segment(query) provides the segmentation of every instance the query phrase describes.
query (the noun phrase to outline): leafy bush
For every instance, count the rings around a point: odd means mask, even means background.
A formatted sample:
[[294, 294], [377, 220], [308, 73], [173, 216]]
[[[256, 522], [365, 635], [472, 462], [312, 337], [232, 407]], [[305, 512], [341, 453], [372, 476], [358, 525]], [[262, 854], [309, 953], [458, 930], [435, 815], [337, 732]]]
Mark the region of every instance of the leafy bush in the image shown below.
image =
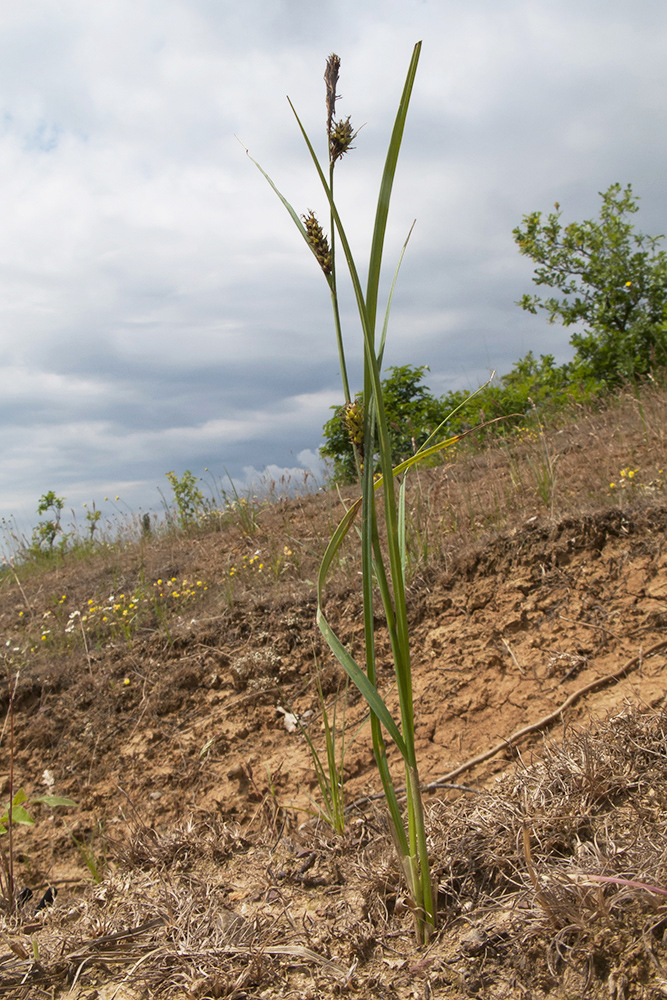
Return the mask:
[[667, 363], [667, 253], [657, 248], [662, 238], [636, 233], [628, 217], [638, 211], [637, 200], [629, 184], [623, 191], [617, 182], [603, 194], [599, 221], [587, 220], [562, 227], [558, 202], [545, 223], [539, 211], [523, 217], [523, 226], [514, 229], [514, 237], [521, 253], [531, 258], [536, 264], [534, 283], [556, 289], [562, 297], [543, 298], [525, 294], [518, 304], [530, 313], [546, 310], [550, 322], [560, 321], [566, 326], [581, 324], [583, 331], [574, 333], [570, 341], [575, 349], [575, 358], [569, 367], [571, 375], [577, 372], [585, 378], [595, 378], [610, 387], [644, 376]]
[[[451, 391], [440, 397], [433, 396], [422, 382], [429, 368], [407, 365], [389, 368], [390, 375], [381, 382], [387, 403], [386, 412], [391, 437], [393, 464], [397, 465], [414, 455], [436, 429], [442, 425], [441, 438], [451, 437], [475, 427], [479, 427], [478, 436], [509, 433], [537, 409], [562, 407], [568, 400], [582, 402], [597, 394], [602, 388], [601, 383], [566, 364], [557, 367], [553, 355], [542, 355], [538, 361], [531, 352], [516, 362], [511, 371], [473, 393], [466, 390]], [[332, 479], [345, 484], [357, 479], [350, 406], [341, 406], [323, 428], [325, 442], [319, 453], [333, 464]], [[354, 405], [359, 414], [363, 412], [363, 394], [358, 393]], [[500, 423], [489, 423], [502, 418]]]
[[178, 514], [179, 525], [184, 530], [196, 524], [201, 514], [207, 510], [207, 503], [203, 493], [198, 485], [198, 480], [191, 471], [186, 470], [180, 478], [172, 471], [165, 474], [169, 482], [173, 492]]

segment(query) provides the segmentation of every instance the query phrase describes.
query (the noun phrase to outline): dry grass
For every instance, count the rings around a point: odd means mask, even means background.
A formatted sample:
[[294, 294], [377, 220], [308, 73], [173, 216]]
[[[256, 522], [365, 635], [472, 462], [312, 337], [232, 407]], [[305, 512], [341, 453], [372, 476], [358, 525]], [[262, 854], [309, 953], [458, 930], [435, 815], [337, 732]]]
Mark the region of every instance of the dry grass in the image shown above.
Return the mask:
[[[663, 938], [667, 917], [663, 892], [667, 885], [667, 831], [664, 809], [667, 793], [667, 716], [629, 711], [592, 729], [570, 732], [561, 744], [546, 744], [538, 760], [529, 766], [520, 760], [514, 776], [461, 811], [446, 804], [434, 806], [444, 866], [440, 874], [441, 888], [446, 895], [449, 918], [455, 923], [463, 919], [474, 928], [479, 944], [525, 978], [530, 960], [534, 977], [545, 989], [563, 981], [564, 970], [583, 993], [594, 982], [661, 985], [667, 960]], [[623, 879], [629, 885], [601, 879]]]
[[[660, 497], [667, 479], [663, 471], [666, 441], [667, 391], [651, 387], [638, 399], [628, 392], [599, 410], [579, 407], [563, 414], [552, 427], [527, 423], [526, 430], [503, 441], [493, 440], [480, 449], [463, 443], [447, 454], [445, 465], [411, 474], [410, 545], [413, 570], [435, 560], [456, 558], [508, 527], [516, 527], [531, 518], [554, 522], [571, 515], [579, 517], [604, 508], [617, 509], [651, 503]], [[631, 479], [621, 475], [621, 469], [633, 471]]]
[[[431, 853], [438, 884], [441, 929], [429, 948], [419, 953], [411, 942], [409, 912], [383, 820], [371, 810], [354, 822], [346, 839], [329, 837], [315, 824], [269, 843], [221, 823], [193, 824], [161, 833], [137, 825], [112, 874], [72, 909], [54, 906], [48, 913], [19, 921], [0, 917], [7, 952], [0, 956], [0, 996], [18, 998], [112, 996], [94, 992], [103, 984], [113, 984], [117, 996], [181, 997], [332, 996], [348, 989], [365, 994], [408, 996], [411, 981], [429, 982], [432, 995], [460, 996], [510, 984], [533, 995], [649, 996], [664, 983], [667, 951], [663, 938], [667, 923], [664, 896], [635, 884], [593, 881], [601, 875], [666, 890], [667, 715], [628, 711], [587, 731], [570, 731], [561, 744], [546, 743], [534, 764], [519, 761], [515, 773], [493, 789], [429, 806]], [[557, 992], [564, 982], [572, 993]]]

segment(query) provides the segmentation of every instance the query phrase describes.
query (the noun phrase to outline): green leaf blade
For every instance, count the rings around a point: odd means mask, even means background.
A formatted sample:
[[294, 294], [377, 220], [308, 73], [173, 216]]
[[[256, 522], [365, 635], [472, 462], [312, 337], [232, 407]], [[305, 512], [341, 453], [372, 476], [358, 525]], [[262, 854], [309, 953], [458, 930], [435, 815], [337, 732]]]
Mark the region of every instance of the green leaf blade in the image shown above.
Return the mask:
[[370, 327], [374, 328], [377, 309], [377, 302], [382, 258], [391, 194], [411, 96], [416, 75], [422, 45], [421, 41], [415, 45], [395, 121], [386, 159], [378, 197], [375, 222], [371, 247], [367, 285], [366, 302]]

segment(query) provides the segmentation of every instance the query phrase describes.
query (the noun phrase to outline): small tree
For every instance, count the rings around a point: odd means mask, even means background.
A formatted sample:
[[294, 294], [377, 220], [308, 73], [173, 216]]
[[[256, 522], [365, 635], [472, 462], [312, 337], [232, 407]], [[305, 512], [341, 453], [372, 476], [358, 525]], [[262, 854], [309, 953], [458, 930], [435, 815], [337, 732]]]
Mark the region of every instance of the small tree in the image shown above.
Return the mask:
[[198, 518], [206, 510], [206, 500], [198, 484], [198, 480], [191, 471], [186, 470], [180, 479], [173, 470], [165, 474], [173, 491], [178, 513], [178, 520], [181, 528], [185, 530], [197, 523]]
[[636, 232], [628, 217], [638, 211], [637, 198], [633, 195], [631, 185], [622, 190], [620, 184], [613, 184], [603, 195], [600, 219], [562, 225], [558, 202], [545, 223], [539, 211], [523, 217], [523, 226], [515, 229], [513, 234], [520, 251], [536, 263], [534, 283], [558, 290], [563, 296], [543, 299], [536, 295], [525, 295], [517, 304], [535, 315], [538, 309], [546, 310], [550, 322], [560, 321], [566, 326], [581, 324], [584, 332], [575, 332], [570, 341], [576, 352], [571, 371], [574, 377], [592, 377], [612, 386], [626, 380], [643, 376], [667, 363], [667, 255], [657, 247], [663, 237], [652, 237]]
[[51, 512], [51, 518], [41, 522], [33, 529], [33, 540], [32, 547], [35, 551], [39, 551], [43, 548], [44, 544], [48, 545], [48, 550], [52, 551], [56, 537], [62, 533], [61, 523], [61, 516], [64, 506], [65, 498], [57, 496], [54, 491], [49, 491], [39, 498], [37, 511], [39, 515]]

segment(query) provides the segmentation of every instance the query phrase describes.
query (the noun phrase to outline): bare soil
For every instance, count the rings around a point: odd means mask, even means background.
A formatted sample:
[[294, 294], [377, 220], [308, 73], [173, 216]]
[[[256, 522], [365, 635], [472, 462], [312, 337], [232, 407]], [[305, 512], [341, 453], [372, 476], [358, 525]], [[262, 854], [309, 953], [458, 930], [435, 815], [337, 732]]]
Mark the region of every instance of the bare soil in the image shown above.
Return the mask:
[[[410, 597], [417, 740], [441, 915], [440, 929], [429, 946], [419, 949], [383, 814], [363, 701], [345, 683], [316, 630], [314, 587], [318, 551], [336, 517], [336, 495], [322, 494], [261, 508], [254, 525], [149, 541], [85, 561], [66, 560], [49, 571], [6, 574], [0, 594], [9, 683], [1, 699], [5, 722], [0, 749], [0, 801], [7, 801], [13, 744], [13, 789], [68, 796], [78, 807], [54, 810], [34, 805], [35, 826], [15, 827], [13, 849], [16, 889], [32, 889], [32, 900], [1, 920], [0, 995], [19, 998], [66, 997], [332, 997], [343, 993], [384, 998], [604, 997], [613, 1000], [664, 996], [667, 973], [665, 870], [667, 595], [667, 508], [660, 489], [647, 487], [621, 503], [607, 499], [615, 456], [585, 503], [569, 499], [575, 474], [565, 476], [559, 503], [545, 510], [535, 493], [490, 527], [483, 515], [504, 474], [496, 455], [481, 470], [467, 457], [469, 495], [482, 494], [475, 537], [444, 519], [454, 502], [447, 490], [463, 476], [456, 464], [430, 472], [419, 484], [431, 512], [429, 558], [413, 560]], [[289, 732], [290, 713], [302, 719], [317, 746], [323, 746], [321, 710], [313, 677], [316, 658], [329, 708], [345, 709], [347, 832], [340, 838], [313, 816], [320, 801], [310, 753], [299, 727]], [[165, 580], [206, 583], [165, 620], [147, 613], [128, 634], [80, 629], [77, 618], [107, 591], [123, 595]], [[342, 638], [358, 654], [364, 643], [352, 556], [333, 581], [326, 611]], [[380, 683], [390, 705], [396, 704], [387, 645], [379, 631]], [[657, 432], [641, 459], [645, 469], [662, 463], [662, 437]], [[59, 890], [54, 904], [34, 911], [47, 887]], [[83, 859], [82, 844], [102, 880], [95, 884]], [[590, 881], [592, 874], [650, 886]], [[416, 552], [426, 530], [415, 514]], [[576, 452], [578, 470], [592, 461]]]

